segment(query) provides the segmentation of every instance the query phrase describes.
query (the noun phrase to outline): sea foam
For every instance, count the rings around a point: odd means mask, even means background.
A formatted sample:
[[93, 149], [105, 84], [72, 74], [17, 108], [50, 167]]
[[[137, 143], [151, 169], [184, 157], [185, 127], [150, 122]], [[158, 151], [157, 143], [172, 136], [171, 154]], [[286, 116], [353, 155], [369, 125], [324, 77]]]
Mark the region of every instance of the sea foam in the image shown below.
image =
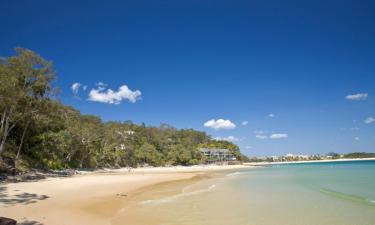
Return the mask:
[[228, 177], [237, 176], [242, 174], [246, 174], [243, 172], [236, 172], [232, 173], [225, 175]]
[[183, 192], [179, 194], [172, 196], [159, 199], [151, 200], [146, 200], [141, 202], [140, 204], [146, 205], [144, 204], [161, 204], [175, 201], [179, 199], [203, 193], [212, 191], [216, 188], [216, 184], [214, 184], [204, 189], [199, 189], [194, 191], [188, 192]]

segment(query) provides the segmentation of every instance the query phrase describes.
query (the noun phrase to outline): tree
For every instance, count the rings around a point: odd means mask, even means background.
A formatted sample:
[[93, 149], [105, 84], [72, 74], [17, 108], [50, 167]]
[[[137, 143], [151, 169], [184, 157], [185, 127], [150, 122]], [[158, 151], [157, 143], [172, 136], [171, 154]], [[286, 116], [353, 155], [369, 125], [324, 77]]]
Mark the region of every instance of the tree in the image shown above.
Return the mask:
[[56, 92], [57, 88], [52, 85], [55, 75], [52, 64], [37, 54], [29, 50], [17, 47], [15, 56], [0, 58], [0, 168], [4, 163], [13, 167], [16, 161], [16, 168], [24, 169], [33, 168], [53, 169], [76, 168], [90, 168], [146, 165], [161, 166], [166, 164], [173, 165], [190, 165], [199, 163], [203, 159], [198, 149], [202, 147], [229, 149], [239, 160], [245, 158], [240, 152], [238, 146], [230, 142], [215, 140], [205, 133], [190, 129], [177, 129], [167, 124], [162, 124], [158, 127], [147, 126], [143, 123], [138, 125], [129, 120], [124, 122], [117, 122], [113, 121], [103, 123], [99, 117], [91, 115], [82, 115], [79, 111], [56, 100]]
[[38, 110], [37, 104], [38, 106], [42, 100], [48, 98], [52, 91], [51, 83], [54, 78], [54, 72], [52, 68], [52, 64], [33, 52], [29, 50], [21, 48], [16, 48], [17, 55], [2, 60], [0, 66], [0, 95], [2, 102], [0, 106], [1, 114], [0, 141], [0, 155], [3, 153], [7, 139], [10, 133], [18, 123], [24, 123], [21, 139], [17, 155], [19, 155], [30, 120]]
[[152, 165], [157, 166], [163, 165], [162, 156], [156, 149], [154, 146], [148, 143], [144, 143], [140, 148], [136, 150], [136, 158], [143, 164], [148, 164]]
[[328, 156], [332, 157], [332, 159], [336, 159], [340, 158], [340, 154], [334, 152], [331, 152], [327, 153], [327, 155]]

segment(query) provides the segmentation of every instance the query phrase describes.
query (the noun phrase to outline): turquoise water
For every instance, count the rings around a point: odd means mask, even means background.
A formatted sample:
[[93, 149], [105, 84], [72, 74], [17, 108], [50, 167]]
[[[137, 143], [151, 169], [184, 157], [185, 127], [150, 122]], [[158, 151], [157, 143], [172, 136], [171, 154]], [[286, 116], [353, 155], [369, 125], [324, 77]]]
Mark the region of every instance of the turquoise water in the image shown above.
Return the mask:
[[360, 204], [364, 204], [370, 206], [375, 206], [375, 160], [370, 160], [368, 161], [334, 162], [328, 163], [315, 163], [295, 165], [276, 166], [272, 169], [277, 173], [291, 174], [296, 184], [327, 195]]
[[[180, 187], [176, 194], [161, 197], [151, 198], [138, 203], [136, 212], [153, 219], [148, 224], [178, 225], [269, 225], [273, 224], [282, 225], [340, 225], [375, 225], [375, 161], [354, 161], [352, 162], [317, 163], [280, 165], [264, 168], [248, 169], [230, 173], [216, 178], [201, 181]], [[170, 192], [170, 186], [164, 190]], [[159, 194], [163, 190], [158, 189]]]

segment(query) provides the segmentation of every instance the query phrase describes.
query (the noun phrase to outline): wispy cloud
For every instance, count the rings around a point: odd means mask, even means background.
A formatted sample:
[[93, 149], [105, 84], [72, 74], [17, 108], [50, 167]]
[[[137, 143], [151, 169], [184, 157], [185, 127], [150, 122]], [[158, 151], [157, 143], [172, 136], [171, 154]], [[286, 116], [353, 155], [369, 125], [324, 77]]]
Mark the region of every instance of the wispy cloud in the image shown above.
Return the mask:
[[105, 87], [109, 85], [103, 82], [100, 81], [95, 84], [98, 86]]
[[214, 139], [219, 140], [221, 140], [233, 142], [237, 142], [243, 140], [234, 136], [229, 136], [227, 137], [222, 137], [224, 138], [218, 137]]
[[242, 121], [241, 125], [242, 124], [244, 126], [248, 125], [248, 121]]
[[355, 142], [356, 141], [360, 141], [360, 138], [358, 137], [354, 137]]
[[267, 115], [269, 116], [267, 117], [274, 118], [275, 116], [275, 114], [271, 113]]
[[251, 146], [246, 146], [245, 148], [249, 150], [254, 148]]
[[257, 139], [266, 139], [269, 138], [265, 135], [261, 135], [259, 134], [255, 136]]
[[283, 139], [288, 138], [288, 134], [282, 133], [275, 133], [274, 135], [273, 133], [270, 137], [270, 139]]
[[368, 93], [359, 93], [355, 94], [352, 94], [348, 95], [345, 97], [346, 99], [351, 101], [362, 100], [366, 100], [368, 97]]
[[255, 130], [254, 133], [255, 134], [265, 134], [269, 132], [267, 131], [259, 130]]
[[71, 88], [74, 95], [77, 95], [81, 86], [83, 85], [77, 82], [76, 82], [72, 84]]
[[364, 121], [366, 124], [370, 124], [375, 122], [375, 118], [371, 117], [369, 117]]
[[212, 119], [204, 123], [204, 127], [210, 128], [216, 130], [233, 129], [237, 128], [236, 127], [236, 125], [232, 122], [229, 120], [222, 119], [214, 120], [216, 119]]
[[120, 104], [123, 100], [127, 100], [132, 103], [134, 103], [138, 100], [139, 100], [141, 95], [141, 91], [137, 90], [133, 91], [129, 89], [127, 85], [123, 85], [119, 87], [118, 91], [114, 91], [111, 89], [107, 89], [107, 85], [101, 82], [99, 82], [98, 84], [97, 82], [97, 87], [90, 90], [88, 98], [89, 101], [93, 101], [98, 102], [110, 104]]

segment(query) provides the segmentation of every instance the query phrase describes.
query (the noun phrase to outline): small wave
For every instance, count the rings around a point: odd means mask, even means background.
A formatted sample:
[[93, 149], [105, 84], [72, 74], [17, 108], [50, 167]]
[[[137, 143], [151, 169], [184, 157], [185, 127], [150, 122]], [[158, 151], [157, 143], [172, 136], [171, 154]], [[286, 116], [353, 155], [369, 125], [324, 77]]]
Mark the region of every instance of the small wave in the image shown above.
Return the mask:
[[235, 172], [233, 173], [228, 174], [225, 176], [230, 177], [235, 176], [243, 174], [243, 172]]
[[140, 204], [159, 204], [171, 202], [178, 200], [178, 199], [203, 193], [212, 191], [216, 188], [216, 184], [214, 184], [208, 187], [208, 188], [196, 190], [197, 191], [187, 192], [183, 193], [172, 196], [154, 200], [146, 200], [141, 202]]
[[231, 173], [230, 173], [225, 176], [229, 177], [236, 176], [240, 175], [249, 174], [249, 172], [237, 172], [239, 171]]
[[364, 197], [346, 193], [340, 192], [333, 190], [325, 188], [321, 188], [319, 191], [322, 193], [338, 198], [350, 201], [364, 204], [368, 205], [375, 206], [375, 201]]

